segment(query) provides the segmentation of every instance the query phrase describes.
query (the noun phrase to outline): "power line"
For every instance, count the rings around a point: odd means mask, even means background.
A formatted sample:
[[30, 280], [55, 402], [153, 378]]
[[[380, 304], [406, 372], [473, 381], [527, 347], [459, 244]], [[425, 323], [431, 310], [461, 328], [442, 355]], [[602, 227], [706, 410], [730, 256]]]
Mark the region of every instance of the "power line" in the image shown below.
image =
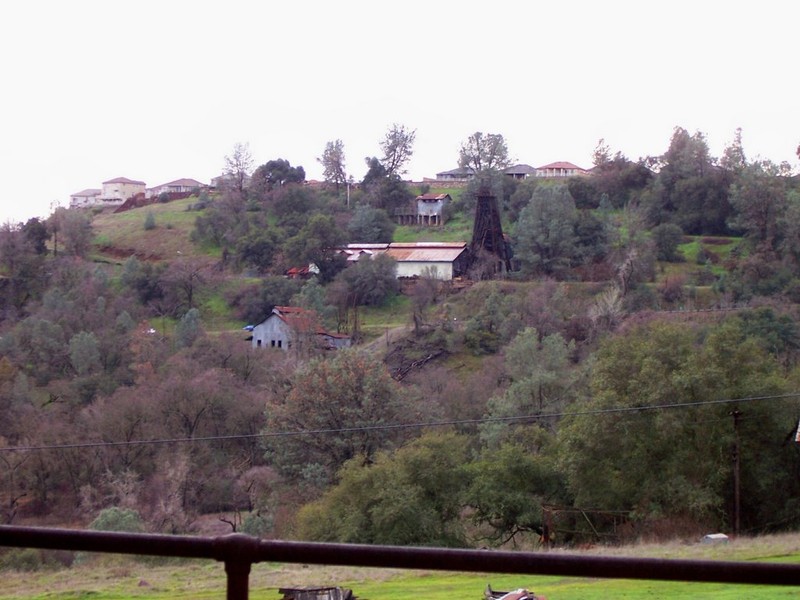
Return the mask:
[[371, 425], [355, 427], [327, 428], [301, 430], [184, 438], [171, 438], [144, 440], [83, 442], [67, 444], [0, 447], [0, 452], [60, 450], [171, 444], [186, 443], [234, 441], [251, 439], [340, 434], [375, 431], [383, 431], [473, 425], [488, 423], [509, 423], [544, 420], [548, 419], [583, 416], [639, 413], [660, 410], [709, 406], [770, 400], [779, 400], [800, 397], [800, 391], [785, 394], [690, 402], [628, 407], [604, 408], [565, 412], [544, 413], [499, 417], [485, 417], [473, 419], [459, 419], [423, 422]]

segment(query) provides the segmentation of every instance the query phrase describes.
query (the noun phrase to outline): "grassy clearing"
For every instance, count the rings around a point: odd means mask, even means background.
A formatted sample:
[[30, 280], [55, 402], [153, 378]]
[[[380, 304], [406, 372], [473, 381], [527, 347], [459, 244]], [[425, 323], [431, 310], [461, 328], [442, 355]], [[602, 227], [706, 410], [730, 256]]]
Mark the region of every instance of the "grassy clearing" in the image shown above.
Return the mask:
[[[637, 580], [615, 580], [523, 575], [459, 573], [303, 565], [259, 564], [253, 566], [250, 579], [251, 599], [279, 600], [278, 587], [337, 585], [352, 589], [361, 600], [448, 600], [455, 599], [480, 600], [488, 582], [495, 589], [512, 589], [525, 587], [552, 600], [594, 600], [620, 598], [631, 600], [659, 598], [711, 598], [717, 600], [748, 598], [760, 600], [798, 597], [798, 591], [790, 587], [707, 584]], [[169, 598], [224, 598], [225, 578], [223, 565], [212, 561], [187, 561], [169, 562], [107, 556], [73, 568], [27, 573], [4, 571], [0, 599], [71, 599], [115, 600], [145, 598], [158, 600]], [[697, 543], [647, 544], [613, 548], [596, 548], [585, 552], [597, 555], [709, 560], [762, 561], [800, 563], [800, 534], [786, 534], [753, 539], [743, 538], [724, 545], [706, 545]]]
[[409, 297], [398, 294], [381, 307], [363, 307], [359, 308], [360, 329], [365, 339], [372, 340], [386, 334], [388, 330], [406, 326], [410, 324], [411, 306], [411, 301]]
[[414, 242], [469, 242], [472, 237], [472, 219], [467, 219], [464, 215], [459, 214], [447, 222], [444, 226], [438, 227], [397, 226], [393, 238], [395, 242], [407, 243]]
[[[197, 198], [188, 198], [168, 203], [151, 205], [116, 214], [112, 213], [105, 213], [95, 216], [92, 223], [96, 232], [95, 245], [100, 248], [100, 255], [105, 254], [104, 248], [114, 248], [114, 258], [122, 259], [130, 255], [157, 260], [168, 260], [180, 255], [193, 255], [199, 252], [189, 238], [196, 219], [200, 212], [187, 210], [195, 202]], [[148, 214], [152, 214], [155, 221], [155, 228], [146, 231], [144, 224]]]

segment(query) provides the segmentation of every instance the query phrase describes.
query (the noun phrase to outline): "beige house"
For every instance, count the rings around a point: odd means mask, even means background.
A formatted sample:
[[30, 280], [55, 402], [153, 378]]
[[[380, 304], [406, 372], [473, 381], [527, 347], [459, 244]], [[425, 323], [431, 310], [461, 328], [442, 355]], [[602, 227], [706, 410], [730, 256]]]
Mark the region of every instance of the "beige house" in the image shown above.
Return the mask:
[[70, 208], [82, 208], [94, 206], [100, 203], [100, 198], [102, 190], [94, 188], [89, 188], [76, 193], [70, 196]]
[[587, 175], [588, 171], [569, 162], [563, 161], [559, 161], [536, 168], [536, 177], [543, 177], [553, 178], [562, 177], [570, 177], [574, 176]]
[[198, 181], [190, 178], [185, 178], [166, 183], [147, 190], [147, 197], [153, 197], [158, 196], [163, 193], [176, 193], [174, 194], [190, 193], [206, 187], [205, 185]]
[[115, 204], [122, 204], [127, 200], [139, 194], [145, 194], [146, 190], [146, 186], [145, 182], [133, 180], [123, 177], [119, 177], [102, 183], [102, 188], [101, 199], [103, 203], [108, 205]]

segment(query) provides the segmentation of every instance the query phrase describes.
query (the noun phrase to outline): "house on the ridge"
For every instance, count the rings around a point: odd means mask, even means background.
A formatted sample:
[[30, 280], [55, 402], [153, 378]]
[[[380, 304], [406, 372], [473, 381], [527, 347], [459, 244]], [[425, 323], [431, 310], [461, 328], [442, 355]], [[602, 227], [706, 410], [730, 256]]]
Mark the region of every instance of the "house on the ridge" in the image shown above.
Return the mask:
[[328, 332], [321, 326], [317, 313], [312, 310], [289, 306], [275, 306], [271, 314], [261, 323], [252, 328], [252, 348], [274, 348], [286, 351], [292, 350], [335, 349], [349, 347], [351, 342], [349, 336]]
[[140, 194], [144, 196], [146, 189], [146, 184], [142, 181], [133, 180], [123, 177], [120, 177], [102, 182], [102, 191], [100, 199], [104, 205], [115, 205], [124, 203], [127, 200]]
[[445, 181], [467, 181], [473, 178], [476, 172], [470, 167], [460, 167], [450, 170], [436, 173], [436, 180]]
[[572, 163], [564, 161], [559, 161], [536, 168], [536, 177], [550, 178], [579, 176], [590, 174], [587, 170], [577, 166]]
[[188, 194], [207, 187], [199, 181], [189, 178], [183, 178], [171, 182], [165, 183], [147, 190], [147, 197], [156, 197], [162, 194]]
[[537, 176], [537, 169], [527, 164], [518, 164], [513, 166], [508, 167], [503, 170], [504, 174], [514, 179], [521, 180]]
[[82, 208], [94, 206], [98, 204], [102, 191], [101, 189], [92, 188], [86, 189], [71, 195], [70, 198], [70, 208]]

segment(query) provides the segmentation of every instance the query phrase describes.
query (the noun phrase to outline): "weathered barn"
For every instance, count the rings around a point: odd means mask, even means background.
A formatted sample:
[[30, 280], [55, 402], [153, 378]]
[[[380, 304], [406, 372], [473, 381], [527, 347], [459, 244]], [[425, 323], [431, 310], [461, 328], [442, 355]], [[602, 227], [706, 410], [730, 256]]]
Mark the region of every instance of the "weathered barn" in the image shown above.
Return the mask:
[[315, 311], [292, 306], [276, 306], [268, 317], [261, 323], [252, 328], [252, 348], [276, 348], [284, 350], [297, 349], [301, 346], [309, 348], [336, 349], [350, 346], [350, 340], [349, 336], [328, 332], [323, 328]]

